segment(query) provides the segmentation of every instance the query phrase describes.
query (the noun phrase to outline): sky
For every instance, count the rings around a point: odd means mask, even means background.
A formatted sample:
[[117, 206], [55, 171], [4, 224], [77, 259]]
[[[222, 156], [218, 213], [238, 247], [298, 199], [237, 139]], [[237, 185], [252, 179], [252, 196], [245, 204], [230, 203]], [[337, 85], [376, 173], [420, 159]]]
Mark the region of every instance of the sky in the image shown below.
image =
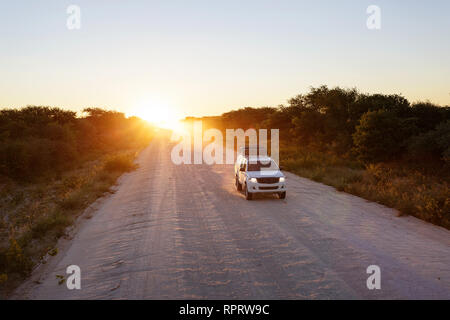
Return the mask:
[[[306, 93], [311, 86], [329, 86], [356, 87], [363, 92], [399, 93], [413, 101], [428, 101], [450, 106], [450, 0], [419, 1], [403, 0], [283, 1], [250, 0], [204, 1], [74, 0], [0, 1], [0, 108], [33, 105], [50, 105], [78, 111], [88, 107], [101, 107], [139, 115], [163, 114], [174, 117], [214, 115], [242, 107], [276, 106], [301, 93]], [[381, 10], [381, 30], [369, 30], [366, 24], [369, 14], [365, 11], [369, 5], [377, 5]], [[69, 15], [66, 11], [69, 5], [78, 5], [81, 11], [81, 29], [69, 30], [66, 25]]]

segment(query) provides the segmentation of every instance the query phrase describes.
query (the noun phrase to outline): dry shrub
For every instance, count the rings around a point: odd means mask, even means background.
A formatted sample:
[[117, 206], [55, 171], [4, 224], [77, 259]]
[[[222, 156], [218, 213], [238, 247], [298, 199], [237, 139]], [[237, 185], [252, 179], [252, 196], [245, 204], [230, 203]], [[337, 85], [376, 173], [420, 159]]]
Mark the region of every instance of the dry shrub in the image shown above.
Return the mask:
[[400, 215], [411, 215], [421, 219], [450, 229], [450, 190], [448, 180], [432, 174], [425, 174], [419, 170], [413, 169], [404, 163], [387, 163], [369, 164], [364, 168], [360, 168], [352, 162], [341, 159], [335, 156], [317, 152], [297, 151], [290, 149], [283, 156], [281, 163], [287, 170], [304, 177], [333, 186], [340, 191], [344, 191], [399, 210]]
[[134, 163], [134, 156], [130, 154], [126, 154], [122, 155], [119, 155], [112, 158], [107, 161], [106, 162], [104, 166], [105, 171], [110, 172], [128, 172], [133, 170], [137, 167]]

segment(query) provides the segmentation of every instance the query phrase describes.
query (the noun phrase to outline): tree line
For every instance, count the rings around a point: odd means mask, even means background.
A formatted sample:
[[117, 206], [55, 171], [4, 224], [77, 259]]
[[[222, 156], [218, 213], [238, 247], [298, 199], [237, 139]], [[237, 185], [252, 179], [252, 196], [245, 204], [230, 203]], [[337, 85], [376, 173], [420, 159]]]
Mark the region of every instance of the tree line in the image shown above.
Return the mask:
[[30, 106], [20, 109], [6, 109], [0, 110], [0, 175], [19, 181], [30, 181], [51, 175], [57, 174], [69, 169], [75, 168], [81, 161], [95, 159], [99, 154], [136, 146], [148, 142], [151, 132], [145, 122], [136, 117], [126, 118], [123, 113], [95, 108], [84, 109], [82, 117], [77, 117], [76, 112], [45, 106]]
[[424, 162], [435, 161], [450, 164], [450, 106], [443, 107], [427, 102], [411, 103], [401, 95], [371, 94], [362, 93], [355, 89], [321, 87], [313, 88], [306, 94], [300, 94], [288, 100], [288, 104], [275, 107], [253, 108], [249, 107], [224, 113], [219, 117], [206, 120], [224, 128], [280, 128], [280, 142], [285, 145], [296, 145], [300, 147], [333, 153], [343, 157], [356, 158], [365, 163], [371, 163], [401, 160], [415, 160]]

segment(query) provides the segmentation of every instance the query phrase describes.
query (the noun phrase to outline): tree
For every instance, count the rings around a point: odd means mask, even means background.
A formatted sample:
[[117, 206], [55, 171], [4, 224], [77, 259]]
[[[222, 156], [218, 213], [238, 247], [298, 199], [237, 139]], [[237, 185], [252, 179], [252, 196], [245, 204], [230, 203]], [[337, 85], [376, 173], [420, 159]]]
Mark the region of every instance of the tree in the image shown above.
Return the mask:
[[450, 163], [450, 119], [437, 125], [434, 130], [429, 131], [416, 136], [410, 139], [408, 146], [408, 151], [410, 155], [414, 158], [418, 158], [422, 159], [431, 157], [438, 158]]
[[414, 124], [407, 120], [403, 120], [397, 117], [394, 112], [382, 109], [375, 111], [369, 111], [362, 116], [354, 134], [353, 133], [354, 150], [359, 158], [366, 162], [377, 162], [389, 160], [401, 156], [405, 147], [405, 142], [411, 135], [414, 130]]
[[411, 116], [417, 119], [417, 125], [420, 132], [424, 133], [435, 129], [437, 125], [447, 120], [450, 120], [450, 108], [446, 107], [440, 107], [433, 104], [429, 102], [419, 102], [412, 105], [411, 112]]
[[398, 116], [408, 116], [408, 110], [410, 109], [408, 100], [403, 97], [399, 95], [367, 94], [360, 94], [354, 104], [350, 105], [349, 114], [349, 125], [355, 129], [360, 119], [363, 114], [369, 111], [374, 111], [382, 109], [394, 112]]

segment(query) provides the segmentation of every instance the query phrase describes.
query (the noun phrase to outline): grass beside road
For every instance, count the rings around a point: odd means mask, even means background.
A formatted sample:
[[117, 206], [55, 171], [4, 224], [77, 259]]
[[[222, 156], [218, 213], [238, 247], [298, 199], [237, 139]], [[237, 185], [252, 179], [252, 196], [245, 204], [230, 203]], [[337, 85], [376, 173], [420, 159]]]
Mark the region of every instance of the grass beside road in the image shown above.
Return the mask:
[[448, 182], [450, 177], [442, 175], [443, 170], [436, 170], [436, 172], [424, 172], [424, 170], [405, 163], [383, 163], [364, 166], [358, 162], [344, 159], [332, 154], [295, 148], [285, 148], [280, 151], [282, 166], [287, 170], [300, 176], [335, 187], [337, 190], [345, 192], [397, 209], [401, 215], [411, 215], [431, 223], [450, 229], [450, 187]]
[[0, 245], [0, 297], [7, 294], [25, 277], [30, 274], [32, 268], [47, 254], [57, 255], [56, 241], [65, 234], [66, 228], [74, 223], [75, 219], [91, 204], [100, 197], [111, 192], [111, 187], [124, 172], [133, 171], [136, 167], [134, 160], [138, 152], [137, 148], [131, 150], [109, 153], [95, 160], [82, 163], [78, 168], [67, 172], [50, 180], [24, 184], [19, 184], [11, 180], [0, 182]]

